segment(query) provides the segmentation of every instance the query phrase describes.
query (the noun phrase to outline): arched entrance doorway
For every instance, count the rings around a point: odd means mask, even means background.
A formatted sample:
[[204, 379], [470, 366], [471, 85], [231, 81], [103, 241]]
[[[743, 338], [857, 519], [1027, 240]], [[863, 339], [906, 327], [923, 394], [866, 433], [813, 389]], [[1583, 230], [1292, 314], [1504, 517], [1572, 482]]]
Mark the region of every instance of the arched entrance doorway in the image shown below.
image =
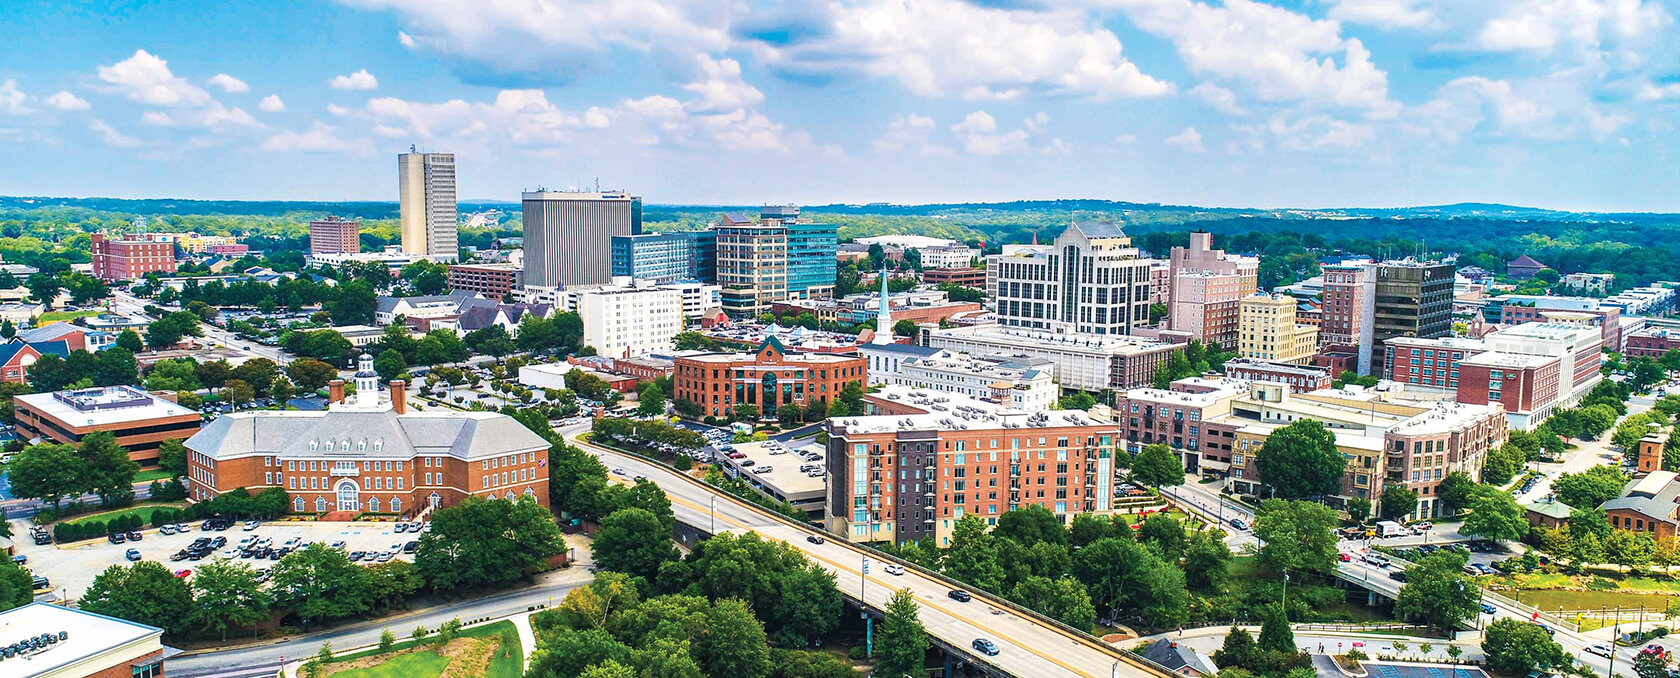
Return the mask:
[[336, 487], [337, 503], [337, 510], [344, 511], [360, 511], [359, 488], [354, 481], [346, 479], [341, 481]]

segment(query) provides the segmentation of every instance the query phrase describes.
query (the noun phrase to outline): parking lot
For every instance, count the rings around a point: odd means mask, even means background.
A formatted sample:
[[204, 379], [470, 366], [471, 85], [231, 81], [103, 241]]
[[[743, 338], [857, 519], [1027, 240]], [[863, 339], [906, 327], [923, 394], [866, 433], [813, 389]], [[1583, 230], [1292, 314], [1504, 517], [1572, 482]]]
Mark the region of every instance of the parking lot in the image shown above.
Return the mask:
[[[50, 580], [50, 590], [38, 591], [37, 599], [46, 600], [74, 600], [84, 592], [96, 576], [111, 565], [130, 563], [125, 554], [131, 548], [138, 549], [141, 559], [160, 562], [172, 571], [195, 570], [203, 563], [225, 558], [261, 569], [273, 567], [277, 560], [244, 558], [228, 552], [247, 537], [268, 538], [275, 547], [297, 538], [299, 545], [317, 542], [330, 545], [343, 540], [345, 553], [397, 551], [393, 559], [413, 560], [413, 555], [400, 553], [404, 544], [419, 537], [413, 532], [395, 533], [396, 523], [364, 522], [267, 522], [250, 531], [244, 531], [244, 523], [236, 523], [226, 531], [201, 531], [199, 522], [189, 523], [189, 532], [163, 536], [156, 527], [142, 530], [142, 541], [113, 544], [106, 539], [80, 541], [67, 545], [36, 545], [28, 538], [28, 521], [13, 521], [16, 554], [27, 557], [24, 567]], [[171, 561], [171, 557], [200, 537], [224, 537], [228, 542], [201, 560]]]

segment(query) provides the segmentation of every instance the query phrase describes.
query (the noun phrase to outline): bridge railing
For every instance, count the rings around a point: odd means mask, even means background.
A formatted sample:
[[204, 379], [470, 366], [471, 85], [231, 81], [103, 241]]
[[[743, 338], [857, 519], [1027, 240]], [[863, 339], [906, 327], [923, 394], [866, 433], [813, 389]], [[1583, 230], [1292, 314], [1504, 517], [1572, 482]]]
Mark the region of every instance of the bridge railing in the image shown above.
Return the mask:
[[[707, 484], [673, 468], [672, 472], [685, 482], [718, 496], [720, 500], [726, 501], [796, 529], [834, 538], [836, 544], [870, 556], [883, 563], [895, 563], [948, 586], [970, 592], [974, 597], [992, 605], [1009, 610], [1020, 616], [1115, 658], [1168, 678], [1179, 678], [1172, 669], [1116, 647], [1092, 635], [1018, 604], [915, 563], [907, 561], [864, 544], [851, 541], [844, 536], [833, 533], [764, 509]], [[626, 454], [660, 466], [669, 466], [660, 461], [641, 454], [610, 449], [613, 453]], [[593, 447], [601, 447], [589, 441], [575, 440], [574, 442]]]

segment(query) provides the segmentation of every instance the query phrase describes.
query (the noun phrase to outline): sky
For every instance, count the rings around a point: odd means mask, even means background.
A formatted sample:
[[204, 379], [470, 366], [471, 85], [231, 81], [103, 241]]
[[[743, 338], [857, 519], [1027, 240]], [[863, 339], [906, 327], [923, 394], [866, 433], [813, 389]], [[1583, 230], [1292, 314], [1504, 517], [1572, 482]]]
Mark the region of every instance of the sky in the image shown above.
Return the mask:
[[410, 148], [456, 154], [460, 199], [517, 200], [522, 189], [592, 186], [629, 190], [656, 204], [907, 203], [1085, 198], [1239, 207], [1377, 207], [1490, 201], [1577, 211], [1679, 211], [1680, 0], [289, 0], [5, 0], [0, 15], [0, 194], [282, 200], [396, 200], [396, 155]]

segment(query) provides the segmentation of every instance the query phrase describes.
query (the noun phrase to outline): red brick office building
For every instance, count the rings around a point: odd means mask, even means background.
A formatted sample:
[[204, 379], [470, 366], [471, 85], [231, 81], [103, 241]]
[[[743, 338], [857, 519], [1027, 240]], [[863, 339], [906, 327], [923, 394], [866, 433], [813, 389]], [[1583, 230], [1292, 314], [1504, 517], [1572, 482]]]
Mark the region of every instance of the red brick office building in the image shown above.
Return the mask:
[[673, 397], [700, 405], [704, 416], [730, 417], [736, 404], [755, 404], [764, 417], [773, 417], [776, 406], [786, 403], [796, 403], [802, 406], [815, 401], [828, 401], [837, 397], [847, 383], [866, 384], [867, 360], [860, 356], [819, 353], [789, 353], [774, 337], [767, 339], [755, 353], [712, 352], [675, 357], [673, 376]]
[[92, 234], [92, 266], [95, 277], [106, 282], [134, 280], [150, 272], [173, 273], [176, 269], [173, 242], [136, 239], [131, 236], [123, 236], [117, 239], [108, 239], [102, 234]]

